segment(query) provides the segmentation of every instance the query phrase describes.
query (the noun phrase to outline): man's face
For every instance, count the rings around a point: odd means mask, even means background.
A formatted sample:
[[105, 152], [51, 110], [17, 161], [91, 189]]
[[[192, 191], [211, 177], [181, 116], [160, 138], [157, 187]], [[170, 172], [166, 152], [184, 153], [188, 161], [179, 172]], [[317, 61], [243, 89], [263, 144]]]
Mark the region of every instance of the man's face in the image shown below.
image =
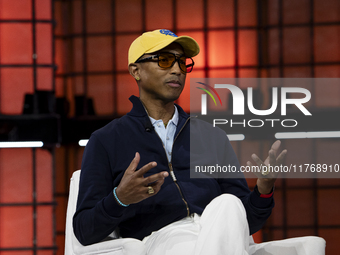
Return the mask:
[[[158, 62], [155, 60], [153, 61], [144, 62], [138, 64], [140, 72], [139, 71], [140, 83], [139, 81], [140, 98], [143, 100], [160, 100], [165, 103], [172, 102], [178, 99], [184, 87], [186, 75], [187, 74], [182, 72], [177, 61], [173, 66], [169, 68], [162, 68], [158, 66]], [[165, 48], [155, 53], [145, 54], [142, 58], [149, 57], [161, 52], [167, 52], [174, 53], [177, 57], [184, 54], [182, 47], [177, 43], [173, 43]]]

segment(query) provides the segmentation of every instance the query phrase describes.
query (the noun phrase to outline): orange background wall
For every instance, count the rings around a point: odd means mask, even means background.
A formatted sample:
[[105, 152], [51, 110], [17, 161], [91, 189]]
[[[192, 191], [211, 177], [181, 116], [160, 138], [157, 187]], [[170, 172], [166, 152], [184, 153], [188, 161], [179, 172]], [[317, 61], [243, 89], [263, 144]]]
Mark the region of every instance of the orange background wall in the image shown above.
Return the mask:
[[[0, 149], [0, 254], [39, 254], [43, 255], [53, 254], [55, 247], [54, 183], [53, 179], [54, 155], [45, 149], [27, 149]], [[27, 0], [14, 1], [8, 0], [0, 0], [0, 115], [22, 115], [24, 104], [24, 95], [39, 90], [53, 90], [53, 46], [52, 1], [38, 0], [33, 1]], [[36, 22], [34, 26], [32, 22], [33, 18]]]
[[[64, 1], [60, 0], [0, 0], [0, 115], [22, 115], [25, 93], [32, 93], [38, 90], [54, 91], [56, 96], [66, 98], [70, 104], [70, 109], [66, 117], [76, 119], [81, 117], [76, 115], [75, 96], [85, 96], [93, 100], [96, 117], [115, 117], [126, 113], [131, 107], [128, 98], [132, 93], [138, 95], [137, 85], [127, 72], [127, 51], [131, 42], [144, 31], [161, 28], [169, 29], [180, 35], [194, 36], [201, 48], [201, 54], [196, 57], [194, 71], [186, 78], [197, 77], [340, 77], [340, 3], [336, 0], [266, 0], [262, 1], [250, 0], [82, 0]], [[67, 202], [69, 179], [74, 170], [80, 169], [83, 148], [75, 144], [62, 144], [52, 149], [0, 149], [0, 254], [63, 254], [64, 244], [65, 216]], [[264, 229], [258, 236], [258, 240], [272, 240], [305, 235], [319, 235], [327, 240], [327, 254], [337, 254], [337, 241], [340, 236], [339, 208], [340, 180], [278, 180], [275, 193], [276, 206]], [[311, 163], [313, 160], [339, 164], [340, 139], [315, 139], [303, 143], [304, 147], [297, 140], [286, 140], [283, 145], [290, 151], [286, 162], [295, 162], [300, 157]], [[320, 109], [340, 109], [340, 86], [321, 87], [317, 85], [311, 93], [318, 96], [310, 106]], [[243, 166], [253, 152], [265, 155], [270, 141], [246, 140], [232, 144]], [[177, 102], [189, 112], [189, 85]], [[32, 18], [36, 19], [36, 36], [33, 32]], [[254, 187], [254, 179], [249, 179], [249, 185]], [[21, 251], [10, 251], [21, 247], [26, 249]], [[323, 153], [331, 148], [333, 153]], [[33, 41], [37, 41], [34, 53]], [[58, 67], [54, 73], [54, 63]]]

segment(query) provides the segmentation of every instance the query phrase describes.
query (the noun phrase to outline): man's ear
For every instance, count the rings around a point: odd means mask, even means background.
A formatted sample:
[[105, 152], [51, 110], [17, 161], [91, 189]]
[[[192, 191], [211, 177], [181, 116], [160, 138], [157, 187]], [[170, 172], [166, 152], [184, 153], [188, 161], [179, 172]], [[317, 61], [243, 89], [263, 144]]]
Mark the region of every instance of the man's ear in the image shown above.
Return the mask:
[[140, 72], [138, 65], [135, 63], [131, 63], [130, 65], [129, 63], [128, 70], [129, 68], [129, 72], [133, 77], [134, 79], [139, 80], [140, 78], [139, 70]]

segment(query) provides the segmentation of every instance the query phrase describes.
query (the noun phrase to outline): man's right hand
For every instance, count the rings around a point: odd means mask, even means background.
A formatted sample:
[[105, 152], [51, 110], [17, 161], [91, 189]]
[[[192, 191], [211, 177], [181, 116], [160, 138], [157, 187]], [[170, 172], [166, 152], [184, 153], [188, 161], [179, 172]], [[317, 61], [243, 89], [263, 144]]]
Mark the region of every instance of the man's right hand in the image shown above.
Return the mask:
[[[135, 156], [126, 170], [123, 176], [121, 181], [116, 190], [116, 194], [118, 198], [122, 203], [127, 204], [132, 204], [137, 203], [145, 199], [158, 193], [163, 183], [165, 178], [170, 174], [165, 171], [149, 176], [145, 178], [143, 175], [153, 168], [157, 166], [157, 162], [151, 162], [145, 165], [137, 170], [137, 167], [140, 160], [140, 156], [138, 152], [136, 152]], [[153, 195], [148, 193], [148, 186], [151, 186], [154, 191]]]

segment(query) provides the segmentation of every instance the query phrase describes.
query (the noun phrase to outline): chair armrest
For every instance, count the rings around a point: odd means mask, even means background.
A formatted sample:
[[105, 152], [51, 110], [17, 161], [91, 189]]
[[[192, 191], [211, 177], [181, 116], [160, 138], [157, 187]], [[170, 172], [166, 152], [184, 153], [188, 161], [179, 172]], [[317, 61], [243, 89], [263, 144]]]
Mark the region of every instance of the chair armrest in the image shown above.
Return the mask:
[[326, 243], [324, 239], [320, 237], [312, 236], [307, 236], [305, 237], [300, 237], [292, 238], [276, 241], [265, 242], [257, 244], [250, 244], [249, 249], [249, 254], [264, 255], [279, 255], [296, 254], [301, 255], [299, 254], [320, 255], [325, 255], [325, 249]]
[[91, 255], [95, 254], [118, 255], [128, 254], [141, 255], [146, 255], [146, 250], [143, 242], [139, 240], [132, 238], [122, 238], [118, 239], [115, 239], [101, 242], [90, 245], [84, 246], [80, 244], [77, 240], [73, 240], [73, 250], [76, 255]]

